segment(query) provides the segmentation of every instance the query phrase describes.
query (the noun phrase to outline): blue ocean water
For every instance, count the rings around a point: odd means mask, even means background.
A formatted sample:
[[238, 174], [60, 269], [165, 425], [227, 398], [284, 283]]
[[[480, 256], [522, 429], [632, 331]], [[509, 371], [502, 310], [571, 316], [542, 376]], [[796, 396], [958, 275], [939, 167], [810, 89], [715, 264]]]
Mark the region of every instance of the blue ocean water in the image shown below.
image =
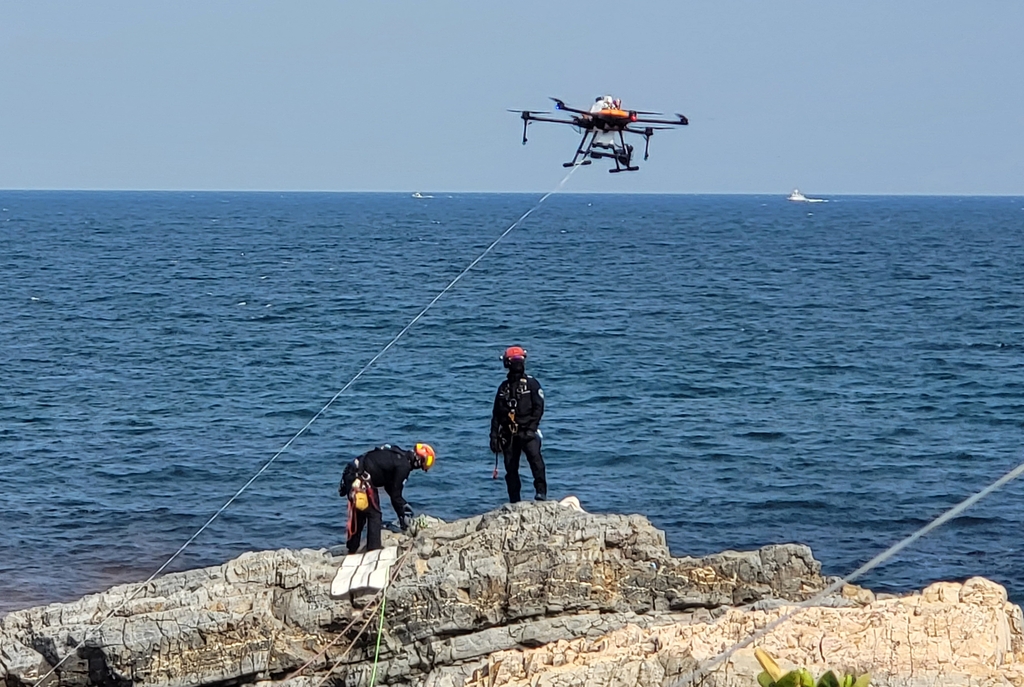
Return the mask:
[[[781, 542], [808, 543], [828, 574], [845, 574], [1024, 460], [1024, 198], [839, 197], [814, 206], [766, 196], [621, 196], [559, 194], [550, 198], [472, 271], [336, 402], [170, 568], [216, 564], [251, 549], [330, 546], [343, 541], [344, 505], [335, 493], [343, 462], [378, 443], [428, 441], [439, 451], [435, 470], [413, 475], [405, 492], [417, 511], [451, 519], [494, 509], [506, 500], [503, 480], [492, 481], [487, 435], [493, 392], [503, 376], [499, 352], [514, 343], [529, 349], [529, 369], [544, 385], [548, 405], [543, 426], [552, 497], [575, 493], [591, 511], [641, 512], [666, 531], [675, 555], [696, 555]], [[450, 280], [537, 200], [537, 196], [363, 194], [4, 192], [0, 192], [0, 494], [0, 612], [65, 599], [148, 576], [221, 506]], [[875, 590], [908, 591], [938, 580], [983, 575], [1007, 585], [1015, 601], [1024, 602], [1024, 484], [1014, 483], [863, 578]]]

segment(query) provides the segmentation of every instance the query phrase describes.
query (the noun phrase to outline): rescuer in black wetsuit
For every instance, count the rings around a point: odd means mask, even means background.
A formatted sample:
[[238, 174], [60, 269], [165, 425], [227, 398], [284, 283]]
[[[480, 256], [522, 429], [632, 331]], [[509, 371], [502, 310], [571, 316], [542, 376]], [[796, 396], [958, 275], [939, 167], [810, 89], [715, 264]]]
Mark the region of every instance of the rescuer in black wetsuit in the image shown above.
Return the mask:
[[403, 488], [411, 472], [416, 469], [429, 470], [434, 463], [435, 453], [431, 446], [418, 442], [412, 451], [386, 444], [365, 453], [346, 465], [339, 488], [339, 495], [348, 499], [347, 549], [350, 554], [355, 554], [359, 547], [363, 526], [367, 527], [367, 552], [381, 548], [382, 514], [379, 493], [382, 488], [389, 496], [402, 530], [407, 529], [414, 515], [412, 508], [403, 497]]
[[520, 454], [525, 452], [534, 480], [535, 500], [542, 501], [547, 499], [547, 488], [545, 467], [541, 453], [542, 435], [538, 427], [544, 410], [544, 395], [539, 382], [525, 373], [526, 351], [517, 345], [507, 349], [501, 358], [508, 371], [507, 379], [501, 383], [495, 396], [490, 431], [490, 448], [493, 453], [502, 453], [504, 457], [505, 477], [510, 503], [520, 501], [521, 483], [519, 475]]

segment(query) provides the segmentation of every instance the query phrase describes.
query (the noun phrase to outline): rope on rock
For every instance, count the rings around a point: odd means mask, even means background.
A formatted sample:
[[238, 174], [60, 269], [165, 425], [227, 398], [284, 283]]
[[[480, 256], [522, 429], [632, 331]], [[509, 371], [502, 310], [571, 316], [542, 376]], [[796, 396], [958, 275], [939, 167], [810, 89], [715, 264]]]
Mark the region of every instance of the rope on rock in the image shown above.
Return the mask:
[[[337, 636], [315, 655], [286, 677], [282, 682], [287, 682], [298, 676], [307, 668], [327, 653], [329, 649], [339, 642], [358, 621], [363, 617], [363, 624], [358, 632], [338, 658], [338, 661], [346, 657], [366, 629], [376, 612], [377, 608], [381, 607], [384, 601], [387, 588], [397, 577], [405, 562], [412, 552], [411, 548], [398, 558], [384, 587], [376, 592], [369, 600], [366, 608], [373, 607], [370, 615], [362, 614], [358, 617], [353, 619], [348, 625], [339, 632]], [[321, 687], [337, 665], [336, 662], [316, 686]]]
[[978, 502], [1017, 478], [1024, 474], [1024, 463], [1021, 463], [998, 479], [981, 490], [952, 507], [927, 524], [874, 557], [851, 573], [833, 583], [811, 598], [796, 604], [794, 608], [719, 654], [701, 664], [675, 682], [672, 687], [695, 684], [706, 676], [711, 669], [727, 660], [736, 652], [750, 645], [802, 611], [807, 608], [819, 605], [822, 601], [843, 587], [894, 556], [908, 546], [940, 526], [953, 519]]
[[560, 182], [506, 229], [436, 295], [375, 355], [300, 429], [192, 535], [154, 572], [117, 606], [111, 610], [95, 625], [84, 631], [82, 638], [74, 647], [35, 683], [34, 687], [41, 687], [50, 676], [73, 655], [86, 644], [91, 632], [97, 630], [135, 598], [189, 546], [244, 492], [318, 419], [328, 410], [333, 403], [361, 377], [389, 350], [449, 291], [508, 235], [552, 195], [561, 190], [579, 166], [575, 164]]

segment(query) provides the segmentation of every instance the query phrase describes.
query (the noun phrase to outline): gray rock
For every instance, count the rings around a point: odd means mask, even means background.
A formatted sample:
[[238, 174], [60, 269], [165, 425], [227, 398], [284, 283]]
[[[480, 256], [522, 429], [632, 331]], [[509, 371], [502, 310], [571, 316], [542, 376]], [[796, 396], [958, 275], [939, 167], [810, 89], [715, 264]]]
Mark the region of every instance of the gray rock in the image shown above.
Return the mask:
[[[727, 552], [704, 558], [672, 558], [662, 533], [641, 516], [586, 514], [551, 503], [509, 505], [483, 515], [451, 523], [419, 518], [407, 535], [385, 533], [385, 543], [397, 544], [404, 555], [388, 593], [376, 681], [382, 684], [462, 685], [487, 655], [501, 649], [537, 646], [563, 639], [596, 636], [632, 623], [643, 626], [707, 616], [709, 609], [772, 599], [803, 600], [825, 587], [819, 565], [805, 546], [770, 546], [755, 552]], [[0, 620], [0, 675], [9, 687], [34, 684], [59, 661], [52, 687], [125, 687], [129, 685], [177, 687], [255, 683], [288, 678], [289, 687], [316, 687], [330, 670], [329, 683], [352, 685], [368, 683], [376, 640], [377, 618], [369, 596], [331, 599], [328, 587], [342, 559], [331, 549], [247, 553], [221, 566], [166, 575], [146, 585], [124, 585], [73, 602], [15, 612]], [[649, 666], [662, 674], [674, 674], [680, 667]], [[367, 630], [352, 642], [363, 623]], [[359, 621], [343, 635], [353, 617]], [[309, 661], [300, 676], [291, 675]]]

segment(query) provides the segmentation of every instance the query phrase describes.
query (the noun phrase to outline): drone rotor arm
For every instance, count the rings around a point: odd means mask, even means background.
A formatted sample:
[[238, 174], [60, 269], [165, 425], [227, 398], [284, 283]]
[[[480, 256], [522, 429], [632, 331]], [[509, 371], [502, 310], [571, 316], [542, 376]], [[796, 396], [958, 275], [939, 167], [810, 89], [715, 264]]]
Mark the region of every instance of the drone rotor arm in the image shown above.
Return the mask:
[[[528, 125], [533, 121], [563, 121], [561, 120], [555, 120], [545, 117], [537, 117], [538, 114], [542, 115], [551, 114], [546, 111], [536, 111], [512, 109], [508, 109], [509, 112], [519, 114], [523, 122], [523, 129], [522, 144], [524, 145], [528, 142], [527, 133]], [[567, 124], [572, 122], [563, 122]]]
[[549, 117], [537, 117], [531, 112], [527, 113], [524, 113], [522, 117], [524, 120], [531, 121], [565, 124], [576, 126], [580, 126], [582, 124], [575, 118], [571, 120], [560, 119]]
[[624, 128], [624, 131], [630, 133], [641, 135], [653, 135], [653, 131], [660, 130], [670, 130], [674, 127], [666, 126], [650, 126], [643, 129]]
[[537, 112], [525, 110], [508, 110], [511, 112], [518, 113], [523, 121], [523, 129], [522, 144], [524, 145], [528, 142], [527, 130], [530, 123], [536, 121], [571, 125], [575, 127], [580, 126], [580, 118], [574, 117], [570, 120], [559, 119], [545, 116], [537, 116], [538, 114], [545, 115], [549, 113], [545, 112]]
[[555, 102], [555, 109], [557, 110], [569, 112], [584, 115], [590, 114], [588, 111], [574, 108], [566, 105], [563, 101], [557, 98], [551, 97], [550, 99]]
[[678, 119], [674, 120], [662, 119], [656, 119], [638, 118], [634, 121], [637, 123], [648, 124], [663, 124], [673, 126], [684, 126], [689, 124], [688, 118], [681, 114], [677, 114]]

